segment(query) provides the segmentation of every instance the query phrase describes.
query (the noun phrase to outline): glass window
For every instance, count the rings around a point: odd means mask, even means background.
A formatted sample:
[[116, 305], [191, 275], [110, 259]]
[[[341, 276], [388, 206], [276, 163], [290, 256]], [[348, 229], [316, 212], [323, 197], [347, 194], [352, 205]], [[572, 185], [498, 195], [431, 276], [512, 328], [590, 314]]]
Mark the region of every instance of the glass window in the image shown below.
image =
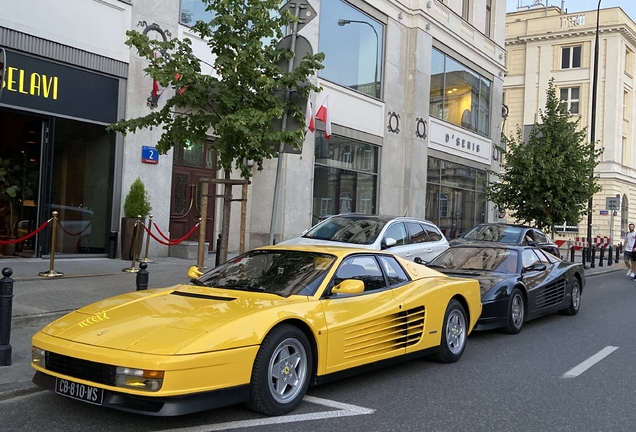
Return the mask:
[[341, 216], [335, 216], [323, 221], [313, 227], [302, 236], [308, 238], [322, 240], [327, 240], [357, 244], [373, 244], [388, 221], [389, 220], [376, 217], [368, 217], [360, 215], [345, 215]]
[[379, 147], [354, 140], [334, 135], [327, 141], [322, 132], [316, 131], [314, 178], [313, 207], [314, 218], [313, 223], [317, 223], [320, 216], [352, 212], [371, 214], [376, 214], [378, 163]]
[[407, 224], [408, 230], [410, 237], [410, 243], [419, 243], [428, 242], [429, 240], [427, 233], [419, 223], [409, 222]]
[[383, 24], [345, 2], [340, 0], [322, 0], [320, 10], [319, 51], [325, 52], [324, 68], [317, 73], [320, 77], [363, 93], [376, 98], [380, 98], [384, 28]]
[[538, 262], [539, 262], [539, 260], [537, 256], [532, 249], [525, 249], [522, 254], [522, 264], [524, 268], [528, 267]]
[[567, 104], [568, 111], [572, 114], [579, 114], [580, 91], [580, 87], [572, 87], [568, 88], [560, 88], [560, 99]]
[[550, 265], [551, 263], [551, 262], [541, 250], [534, 250], [534, 251], [538, 257], [539, 261], [547, 265]]
[[572, 47], [562, 47], [561, 64], [561, 69], [576, 68], [580, 68], [581, 64], [581, 46], [576, 46]]
[[549, 242], [547, 236], [541, 232], [537, 231], [534, 231], [535, 242], [536, 240], [538, 244], [548, 244]]
[[386, 283], [382, 272], [376, 260], [373, 256], [361, 255], [350, 257], [344, 260], [334, 276], [334, 285], [338, 284], [344, 280], [349, 279], [355, 279], [363, 281], [365, 285], [365, 291], [371, 291], [386, 288]]
[[517, 252], [509, 249], [484, 247], [482, 248], [456, 246], [446, 250], [432, 260], [428, 265], [430, 268], [459, 269], [469, 269], [502, 272], [516, 272]]
[[435, 227], [427, 225], [424, 226], [424, 227], [428, 235], [430, 241], [441, 241], [443, 236], [442, 235]]
[[469, 20], [470, 4], [470, 0], [463, 0], [462, 5], [462, 18], [467, 21]]
[[396, 241], [396, 245], [405, 245], [407, 242], [406, 237], [406, 230], [403, 223], [393, 223], [387, 230], [385, 235], [385, 239], [392, 238]]
[[200, 20], [208, 22], [215, 16], [214, 12], [210, 12], [206, 11], [206, 4], [200, 0], [181, 0], [180, 21], [182, 24], [191, 26]]
[[378, 256], [380, 262], [382, 267], [388, 278], [390, 288], [409, 282], [409, 278], [395, 258], [387, 256]]
[[431, 67], [430, 115], [486, 136], [489, 134], [490, 120], [491, 82], [455, 60], [433, 48]]

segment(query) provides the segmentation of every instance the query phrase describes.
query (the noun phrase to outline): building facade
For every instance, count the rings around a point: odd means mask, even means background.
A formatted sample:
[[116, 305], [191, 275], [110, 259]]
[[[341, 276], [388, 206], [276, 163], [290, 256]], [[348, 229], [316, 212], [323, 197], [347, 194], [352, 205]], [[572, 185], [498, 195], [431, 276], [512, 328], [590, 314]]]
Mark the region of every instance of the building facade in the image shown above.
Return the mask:
[[[566, 102], [573, 118], [580, 118], [580, 126], [589, 128], [592, 114], [596, 116], [596, 139], [603, 152], [595, 172], [600, 178], [601, 191], [593, 197], [592, 236], [611, 237], [615, 244], [623, 236], [631, 219], [630, 203], [634, 203], [634, 187], [636, 183], [636, 153], [632, 150], [636, 136], [634, 128], [634, 52], [636, 48], [636, 24], [619, 8], [601, 9], [599, 17], [599, 54], [596, 113], [591, 113], [594, 66], [593, 62], [597, 10], [569, 14], [557, 7], [522, 8], [506, 17], [507, 76], [504, 85], [504, 103], [508, 108], [509, 115], [504, 125], [504, 134], [514, 134], [518, 126], [526, 137], [537, 119], [539, 111], [545, 106], [548, 82], [553, 77], [560, 99]], [[559, 232], [565, 237], [587, 237], [588, 227], [586, 218], [581, 221], [563, 221], [572, 228]], [[607, 198], [617, 198], [622, 208], [614, 212], [606, 206]]]
[[[300, 30], [315, 52], [325, 52], [324, 68], [315, 79], [324, 90], [311, 96], [315, 111], [328, 96], [332, 130], [331, 139], [325, 139], [322, 121], [314, 133], [308, 133], [300, 154], [283, 154], [280, 196], [275, 224], [275, 241], [294, 237], [325, 216], [342, 212], [406, 215], [426, 218], [438, 224], [450, 239], [480, 222], [497, 220], [497, 212], [484, 196], [489, 170], [498, 170], [498, 156], [493, 147], [501, 138], [501, 110], [504, 71], [505, 1], [497, 0], [406, 1], [321, 0], [309, 2], [318, 15]], [[131, 183], [139, 176], [148, 188], [154, 222], [172, 239], [184, 236], [200, 217], [200, 177], [224, 177], [217, 169], [212, 137], [196, 146], [177, 145], [166, 155], [150, 155], [161, 131], [156, 128], [122, 136], [105, 130], [116, 119], [143, 116], [170, 97], [171, 88], [153, 93], [153, 81], [143, 72], [146, 62], [124, 44], [127, 30], [135, 29], [155, 38], [191, 38], [195, 54], [208, 63], [213, 61], [203, 42], [190, 32], [190, 24], [207, 16], [200, 0], [125, 1], [121, 0], [29, 0], [9, 5], [0, 18], [0, 48], [7, 50], [7, 69], [0, 98], [0, 158], [18, 166], [16, 181], [22, 193], [14, 203], [3, 202], [1, 209], [16, 209], [15, 223], [6, 222], [0, 235], [19, 237], [38, 228], [57, 210], [62, 222], [56, 251], [69, 255], [96, 256], [110, 255], [120, 229], [123, 202]], [[277, 160], [266, 161], [263, 170], [254, 172], [245, 210], [246, 246], [250, 248], [269, 243]], [[47, 230], [18, 246], [17, 254], [40, 257], [50, 251]], [[241, 231], [241, 203], [233, 203], [229, 250], [238, 250]], [[207, 238], [213, 248], [220, 226], [221, 205], [211, 200]], [[169, 248], [152, 241], [150, 255], [168, 256]]]

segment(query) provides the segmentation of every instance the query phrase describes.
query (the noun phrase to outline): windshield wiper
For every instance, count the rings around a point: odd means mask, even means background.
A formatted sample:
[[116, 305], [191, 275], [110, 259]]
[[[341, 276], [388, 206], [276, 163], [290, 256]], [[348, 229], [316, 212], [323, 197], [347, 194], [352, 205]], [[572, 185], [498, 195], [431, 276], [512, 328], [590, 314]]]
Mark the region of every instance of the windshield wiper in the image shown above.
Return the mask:
[[227, 284], [225, 285], [216, 286], [216, 288], [223, 289], [229, 289], [245, 291], [250, 292], [259, 292], [278, 295], [279, 296], [284, 297], [281, 293], [267, 291], [265, 288], [259, 287], [255, 287], [245, 284]]

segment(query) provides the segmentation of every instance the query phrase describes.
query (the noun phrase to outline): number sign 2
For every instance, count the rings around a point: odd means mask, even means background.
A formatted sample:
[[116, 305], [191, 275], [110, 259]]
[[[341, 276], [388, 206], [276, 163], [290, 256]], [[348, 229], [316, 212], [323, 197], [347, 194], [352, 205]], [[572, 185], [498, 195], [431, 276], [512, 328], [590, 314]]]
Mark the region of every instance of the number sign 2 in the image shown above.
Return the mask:
[[155, 147], [147, 146], [143, 146], [142, 149], [142, 162], [145, 163], [154, 164], [158, 164], [159, 162], [159, 155], [158, 151]]

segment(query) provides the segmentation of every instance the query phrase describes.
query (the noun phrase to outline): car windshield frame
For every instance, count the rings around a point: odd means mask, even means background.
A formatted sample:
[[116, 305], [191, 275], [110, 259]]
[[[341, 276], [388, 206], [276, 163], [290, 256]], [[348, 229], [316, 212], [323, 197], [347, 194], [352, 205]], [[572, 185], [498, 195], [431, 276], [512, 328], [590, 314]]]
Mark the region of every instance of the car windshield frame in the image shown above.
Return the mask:
[[284, 297], [293, 295], [313, 296], [338, 258], [327, 253], [292, 250], [271, 249], [273, 250], [253, 250], [238, 256], [200, 276], [194, 283], [213, 288], [226, 289], [274, 294]]
[[477, 225], [462, 236], [465, 240], [474, 241], [489, 241], [504, 244], [519, 244], [523, 233], [527, 228], [517, 226], [505, 225], [493, 225], [487, 224], [485, 225]]
[[517, 249], [506, 248], [493, 246], [491, 247], [467, 247], [455, 246], [444, 251], [427, 264], [431, 268], [447, 270], [460, 270], [479, 271], [510, 274], [517, 273], [519, 255]]
[[361, 245], [370, 245], [376, 242], [384, 228], [392, 219], [385, 219], [376, 217], [362, 216], [333, 216], [316, 225], [301, 236], [303, 238]]

